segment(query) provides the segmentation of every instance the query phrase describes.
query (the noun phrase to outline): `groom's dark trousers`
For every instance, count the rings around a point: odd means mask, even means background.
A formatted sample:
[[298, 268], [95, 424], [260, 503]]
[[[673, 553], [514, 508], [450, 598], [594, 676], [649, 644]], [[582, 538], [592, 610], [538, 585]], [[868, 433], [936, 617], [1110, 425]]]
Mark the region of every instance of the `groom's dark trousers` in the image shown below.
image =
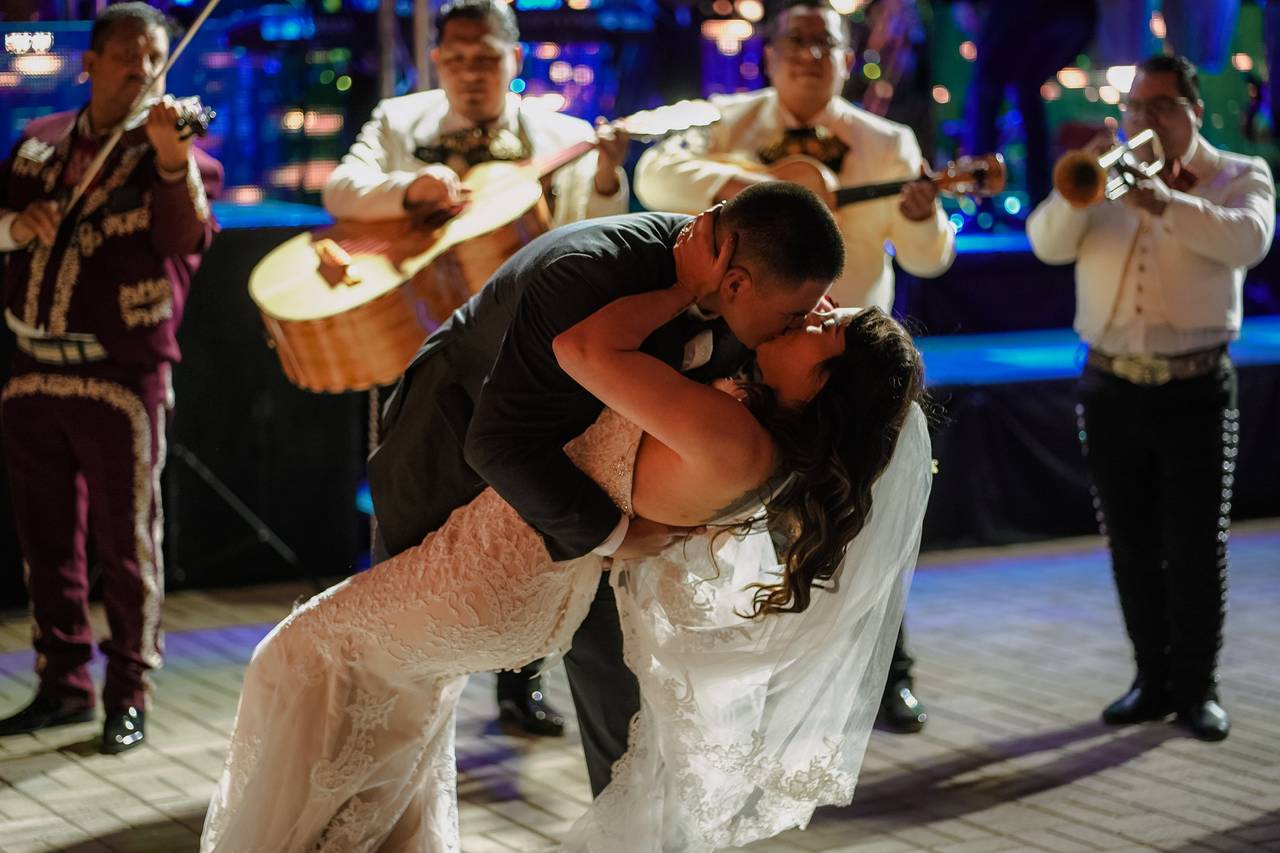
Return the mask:
[[[557, 365], [551, 346], [554, 337], [616, 298], [670, 286], [676, 279], [671, 247], [689, 216], [646, 213], [583, 221], [560, 228], [533, 241], [504, 264], [481, 290], [426, 341], [391, 394], [383, 413], [382, 440], [369, 461], [369, 475], [380, 539], [391, 556], [414, 546], [490, 485], [542, 536], [551, 558], [565, 561], [588, 554], [608, 538], [620, 522], [620, 511], [601, 488], [572, 464], [562, 448], [595, 421], [603, 405], [568, 377]], [[625, 752], [629, 724], [640, 705], [638, 684], [622, 659], [622, 639], [614, 597], [606, 576], [565, 660], [594, 794], [607, 785], [613, 763]], [[651, 335], [643, 350], [680, 369], [693, 338], [708, 330], [714, 342], [710, 361], [685, 373], [700, 382], [734, 374], [750, 355], [722, 323], [681, 316]]]

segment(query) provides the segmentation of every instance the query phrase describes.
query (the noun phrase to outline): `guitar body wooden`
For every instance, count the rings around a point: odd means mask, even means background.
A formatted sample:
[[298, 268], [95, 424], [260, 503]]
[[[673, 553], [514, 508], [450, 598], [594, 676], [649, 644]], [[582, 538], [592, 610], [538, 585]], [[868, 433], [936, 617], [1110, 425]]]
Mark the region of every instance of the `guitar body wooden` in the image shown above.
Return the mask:
[[254, 269], [248, 285], [289, 379], [304, 389], [326, 392], [361, 390], [396, 380], [427, 336], [483, 286], [495, 270], [519, 249], [550, 229], [550, 216], [536, 172], [523, 165], [495, 162], [475, 166], [462, 182], [472, 190], [471, 201], [461, 213], [435, 228], [402, 219], [378, 222], [338, 221], [332, 228], [292, 238], [273, 251]]
[[[851, 204], [897, 195], [908, 180], [848, 186], [840, 186], [837, 174], [823, 163], [807, 155], [791, 155], [767, 166], [742, 157], [719, 155], [712, 159], [734, 165], [746, 171], [767, 174], [778, 180], [799, 184], [813, 191], [834, 211]], [[1003, 158], [999, 153], [957, 158], [927, 177], [941, 193], [979, 197], [994, 196], [1004, 190], [1006, 174]]]
[[836, 209], [835, 193], [839, 186], [838, 178], [832, 170], [820, 161], [805, 155], [791, 155], [775, 162], [763, 171], [778, 180], [799, 184], [811, 190], [827, 203], [832, 210]]

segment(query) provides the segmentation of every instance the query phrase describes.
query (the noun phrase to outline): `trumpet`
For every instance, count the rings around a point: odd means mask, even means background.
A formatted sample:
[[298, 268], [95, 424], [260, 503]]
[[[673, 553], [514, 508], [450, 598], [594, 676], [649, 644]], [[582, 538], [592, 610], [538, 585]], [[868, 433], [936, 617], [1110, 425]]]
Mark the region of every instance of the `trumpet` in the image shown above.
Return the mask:
[[[1135, 186], [1139, 180], [1154, 177], [1164, 168], [1165, 162], [1159, 141], [1152, 129], [1146, 129], [1098, 157], [1079, 149], [1067, 152], [1055, 164], [1052, 178], [1055, 189], [1074, 207], [1084, 208], [1104, 199], [1110, 201], [1118, 199]], [[1138, 157], [1138, 150], [1149, 144], [1152, 148], [1154, 159], [1146, 162]]]

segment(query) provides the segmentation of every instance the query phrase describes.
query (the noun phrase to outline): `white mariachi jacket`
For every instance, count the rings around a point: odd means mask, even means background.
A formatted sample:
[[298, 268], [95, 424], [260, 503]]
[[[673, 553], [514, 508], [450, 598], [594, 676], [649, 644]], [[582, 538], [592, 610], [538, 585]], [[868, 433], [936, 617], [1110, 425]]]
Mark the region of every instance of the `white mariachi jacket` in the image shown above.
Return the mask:
[[[324, 188], [323, 199], [326, 209], [337, 218], [370, 221], [404, 216], [404, 192], [427, 163], [416, 156], [414, 151], [434, 141], [442, 133], [464, 129], [471, 124], [452, 110], [443, 90], [430, 90], [381, 101]], [[626, 213], [628, 206], [628, 187], [624, 171], [618, 168], [619, 192], [607, 197], [594, 192], [597, 154], [593, 151], [557, 171], [551, 180], [554, 197], [553, 226], [595, 217]], [[504, 114], [496, 126], [518, 133], [522, 130], [537, 157], [550, 155], [579, 142], [596, 138], [588, 122], [543, 108], [510, 93]]]
[[1027, 221], [1027, 234], [1037, 258], [1052, 265], [1076, 262], [1077, 309], [1075, 326], [1084, 341], [1095, 344], [1115, 314], [1127, 272], [1133, 265], [1126, 260], [1144, 219], [1151, 246], [1149, 262], [1156, 266], [1152, 279], [1157, 285], [1144, 298], [1155, 301], [1151, 309], [1175, 330], [1224, 330], [1223, 341], [1237, 337], [1241, 325], [1243, 272], [1266, 256], [1275, 228], [1275, 189], [1269, 167], [1261, 158], [1237, 155], [1216, 149], [1198, 136], [1184, 165], [1198, 179], [1190, 192], [1172, 191], [1172, 200], [1161, 216], [1152, 217], [1123, 203], [1100, 203], [1084, 209], [1073, 209], [1056, 191], [1035, 209]]
[[[785, 129], [800, 125], [782, 106], [775, 89], [769, 88], [750, 93], [711, 97], [712, 101], [724, 118], [709, 128], [689, 131], [648, 149], [636, 166], [636, 195], [649, 209], [693, 213], [706, 209], [726, 182], [741, 170], [707, 156], [733, 154], [756, 160], [756, 152], [781, 137]], [[832, 296], [842, 305], [892, 307], [895, 275], [885, 242], [892, 243], [899, 265], [916, 276], [933, 277], [947, 271], [955, 257], [954, 233], [938, 205], [933, 218], [920, 223], [909, 221], [898, 210], [899, 197], [895, 196], [848, 205], [835, 213], [846, 247], [845, 271], [832, 287]], [[837, 96], [813, 123], [830, 131], [850, 148], [837, 175], [842, 186], [885, 182], [918, 176], [924, 159], [911, 129], [860, 109]]]

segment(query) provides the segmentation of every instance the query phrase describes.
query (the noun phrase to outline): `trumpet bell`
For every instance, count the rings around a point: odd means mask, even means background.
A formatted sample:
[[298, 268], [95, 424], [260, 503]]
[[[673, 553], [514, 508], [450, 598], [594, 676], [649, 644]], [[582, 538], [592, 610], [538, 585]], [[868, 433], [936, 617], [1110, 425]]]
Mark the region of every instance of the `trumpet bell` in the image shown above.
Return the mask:
[[[1121, 197], [1141, 179], [1156, 176], [1165, 165], [1158, 138], [1152, 129], [1145, 129], [1126, 142], [1118, 145], [1098, 157], [1083, 150], [1069, 151], [1061, 157], [1055, 165], [1052, 178], [1055, 189], [1074, 207], [1084, 208], [1104, 199], [1115, 200]], [[1146, 146], [1150, 146], [1154, 158], [1145, 162], [1137, 154]]]
[[1055, 164], [1052, 177], [1053, 185], [1068, 203], [1077, 208], [1088, 207], [1102, 200], [1105, 190], [1107, 177], [1106, 172], [1099, 164], [1097, 158], [1081, 150], [1066, 152]]

